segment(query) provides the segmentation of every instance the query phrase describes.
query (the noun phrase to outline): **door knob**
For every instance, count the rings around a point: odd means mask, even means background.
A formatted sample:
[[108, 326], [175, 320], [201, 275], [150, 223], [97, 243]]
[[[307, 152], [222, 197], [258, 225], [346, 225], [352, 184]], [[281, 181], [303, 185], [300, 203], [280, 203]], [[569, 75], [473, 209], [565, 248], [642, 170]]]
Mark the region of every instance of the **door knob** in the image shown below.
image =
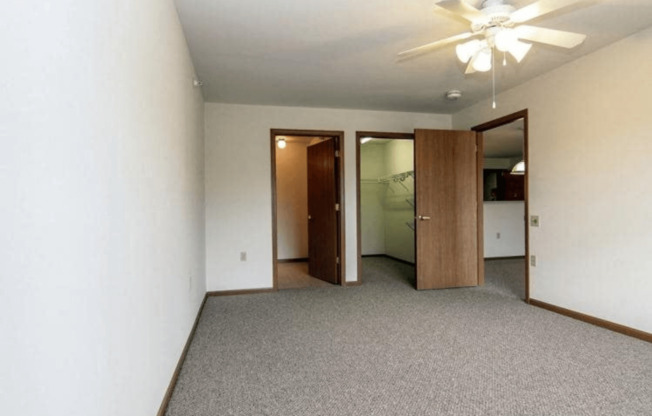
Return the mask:
[[419, 215], [418, 218], [418, 219], [422, 221], [428, 220], [432, 219], [428, 216], [423, 216]]

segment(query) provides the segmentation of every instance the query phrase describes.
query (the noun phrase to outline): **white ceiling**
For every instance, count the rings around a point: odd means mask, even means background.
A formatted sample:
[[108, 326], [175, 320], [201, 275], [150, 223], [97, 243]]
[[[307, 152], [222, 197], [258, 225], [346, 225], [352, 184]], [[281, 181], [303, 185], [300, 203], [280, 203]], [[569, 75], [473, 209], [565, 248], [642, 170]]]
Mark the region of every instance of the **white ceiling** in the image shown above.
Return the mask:
[[[469, 30], [467, 22], [436, 6], [434, 0], [309, 0], [175, 0], [198, 76], [203, 82], [204, 98], [210, 102], [445, 113], [453, 113], [491, 95], [491, 73], [464, 74], [464, 66], [456, 58], [453, 44], [416, 58], [400, 61], [396, 57], [398, 52]], [[581, 2], [527, 23], [550, 28], [585, 33], [589, 38], [579, 47], [569, 50], [536, 44], [522, 63], [496, 67], [497, 92], [517, 85], [615, 41], [652, 25], [652, 0], [591, 0]], [[449, 89], [460, 89], [464, 96], [457, 102], [448, 102], [443, 95]], [[531, 4], [534, 0], [510, 0], [518, 8]], [[480, 8], [481, 0], [468, 0], [470, 4]]]

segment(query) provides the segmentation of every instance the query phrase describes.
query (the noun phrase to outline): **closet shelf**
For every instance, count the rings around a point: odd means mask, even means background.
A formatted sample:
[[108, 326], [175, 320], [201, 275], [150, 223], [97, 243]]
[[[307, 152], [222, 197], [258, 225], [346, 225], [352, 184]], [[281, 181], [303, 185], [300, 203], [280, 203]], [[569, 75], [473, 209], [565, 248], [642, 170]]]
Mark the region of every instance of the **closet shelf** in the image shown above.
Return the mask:
[[366, 178], [360, 179], [360, 182], [369, 184], [372, 183], [388, 183], [393, 182], [400, 183], [404, 181], [409, 178], [414, 178], [414, 172], [412, 169], [411, 171], [407, 171], [391, 175], [382, 176], [375, 179]]
[[405, 222], [405, 225], [409, 227], [412, 231], [415, 231], [415, 222], [414, 220], [410, 222]]
[[414, 178], [414, 170], [409, 170], [411, 171], [407, 171], [391, 175], [380, 177], [377, 180], [382, 183], [393, 182], [402, 182], [411, 177]]

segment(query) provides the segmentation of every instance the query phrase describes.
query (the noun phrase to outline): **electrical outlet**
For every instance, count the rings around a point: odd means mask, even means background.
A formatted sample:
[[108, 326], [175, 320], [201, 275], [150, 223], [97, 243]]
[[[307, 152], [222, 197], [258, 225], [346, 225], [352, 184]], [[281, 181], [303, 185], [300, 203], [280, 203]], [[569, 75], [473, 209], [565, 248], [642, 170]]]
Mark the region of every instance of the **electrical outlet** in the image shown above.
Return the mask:
[[240, 261], [247, 261], [247, 252], [240, 252]]
[[532, 267], [536, 267], [537, 265], [537, 260], [536, 255], [531, 255], [530, 258], [530, 264]]
[[530, 226], [533, 227], [539, 227], [540, 224], [538, 215], [531, 215], [530, 218]]

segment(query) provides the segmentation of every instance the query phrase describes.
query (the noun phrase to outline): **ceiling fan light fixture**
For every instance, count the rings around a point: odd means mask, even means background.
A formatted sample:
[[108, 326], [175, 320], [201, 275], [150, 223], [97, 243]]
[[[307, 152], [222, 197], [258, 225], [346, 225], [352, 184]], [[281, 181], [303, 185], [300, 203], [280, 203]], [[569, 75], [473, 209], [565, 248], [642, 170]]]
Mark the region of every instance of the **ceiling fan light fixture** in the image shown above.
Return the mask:
[[468, 63], [471, 58], [478, 53], [478, 52], [482, 47], [482, 41], [475, 39], [468, 42], [460, 44], [456, 46], [456, 50], [457, 56], [460, 61], [464, 63]]
[[[561, 9], [579, 0], [529, 0], [528, 5], [517, 8], [509, 4], [515, 1], [501, 0], [438, 0], [435, 6], [457, 15], [470, 23], [470, 31], [465, 32], [398, 53], [400, 57], [424, 53], [458, 41], [465, 41], [456, 46], [456, 55], [461, 62], [467, 64], [463, 74], [492, 71], [491, 76], [493, 96], [492, 108], [496, 108], [495, 94], [496, 78], [494, 64], [497, 57], [493, 53], [502, 52], [502, 65], [507, 66], [506, 54], [510, 53], [519, 64], [525, 57], [533, 44], [520, 41], [536, 42], [570, 49], [582, 43], [587, 38], [584, 34], [526, 25], [528, 21]], [[467, 41], [467, 39], [481, 37], [481, 40], [475, 39]], [[477, 8], [479, 2], [481, 7]]]
[[517, 40], [508, 51], [515, 59], [519, 64], [524, 58], [531, 48], [532, 44], [527, 43], [523, 42]]
[[502, 52], [506, 52], [510, 50], [518, 42], [518, 38], [516, 32], [512, 29], [508, 28], [504, 28], [495, 35], [494, 39], [495, 45], [498, 50]]
[[489, 71], [492, 67], [492, 52], [491, 48], [487, 47], [477, 52], [473, 59], [472, 66], [475, 71], [484, 72]]

